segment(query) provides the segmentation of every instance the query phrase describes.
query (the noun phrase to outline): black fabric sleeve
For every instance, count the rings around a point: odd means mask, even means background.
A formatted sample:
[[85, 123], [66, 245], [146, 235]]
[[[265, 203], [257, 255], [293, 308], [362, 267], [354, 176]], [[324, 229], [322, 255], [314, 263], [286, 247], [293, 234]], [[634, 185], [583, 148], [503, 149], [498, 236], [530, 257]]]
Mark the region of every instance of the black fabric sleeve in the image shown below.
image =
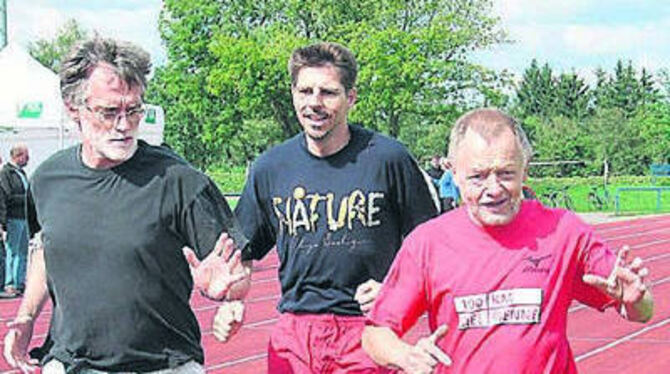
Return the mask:
[[251, 172], [243, 190], [241, 197], [235, 209], [235, 214], [240, 221], [244, 233], [249, 239], [249, 244], [246, 250], [242, 254], [242, 260], [260, 260], [269, 252], [276, 243], [276, 234], [260, 199], [262, 186], [253, 167]]
[[244, 235], [237, 220], [233, 214], [227, 202], [214, 183], [210, 180], [208, 184], [198, 193], [193, 201], [187, 206], [183, 214], [182, 222], [183, 234], [187, 242], [189, 247], [193, 249], [199, 258], [203, 258], [213, 250], [217, 240], [222, 232], [226, 232], [233, 240], [238, 250], [244, 250], [248, 244], [248, 240]]
[[406, 156], [401, 158], [395, 169], [395, 183], [397, 203], [399, 208], [402, 222], [402, 235], [406, 236], [418, 225], [437, 215], [438, 211], [432, 199], [428, 186], [416, 161], [407, 152]]
[[29, 233], [29, 237], [33, 238], [35, 234], [41, 231], [41, 227], [39, 223], [32, 193], [32, 188], [29, 186], [26, 196], [25, 208], [26, 212], [26, 217], [28, 225]]
[[7, 218], [8, 200], [11, 196], [11, 192], [7, 178], [7, 174], [4, 168], [0, 173], [0, 224], [4, 230], [6, 230]]

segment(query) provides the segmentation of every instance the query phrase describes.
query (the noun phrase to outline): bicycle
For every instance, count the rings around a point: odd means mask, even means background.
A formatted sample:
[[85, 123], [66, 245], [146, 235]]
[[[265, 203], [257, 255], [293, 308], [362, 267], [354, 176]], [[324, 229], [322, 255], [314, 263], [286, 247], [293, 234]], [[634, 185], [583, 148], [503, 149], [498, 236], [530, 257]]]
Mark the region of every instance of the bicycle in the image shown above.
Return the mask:
[[541, 199], [546, 202], [547, 205], [554, 208], [558, 207], [562, 207], [569, 210], [574, 210], [574, 204], [568, 192], [566, 191], [570, 188], [568, 186], [564, 186], [557, 189], [551, 190], [547, 193], [541, 194]]
[[[608, 209], [611, 201], [608, 190], [606, 186], [600, 187], [596, 186], [591, 186], [588, 194], [587, 199], [589, 203], [594, 210], [599, 210]], [[603, 189], [603, 193], [602, 195], [598, 192], [601, 187]]]

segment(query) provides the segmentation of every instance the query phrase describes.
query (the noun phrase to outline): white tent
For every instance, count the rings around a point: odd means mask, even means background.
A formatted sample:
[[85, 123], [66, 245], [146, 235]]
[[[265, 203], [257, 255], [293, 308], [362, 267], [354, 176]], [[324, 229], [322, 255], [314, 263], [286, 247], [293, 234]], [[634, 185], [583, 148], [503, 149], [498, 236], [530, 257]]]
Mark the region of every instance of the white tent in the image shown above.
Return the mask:
[[56, 151], [75, 142], [76, 135], [72, 128], [72, 124], [66, 120], [59, 87], [59, 78], [56, 74], [42, 65], [28, 54], [23, 48], [15, 44], [10, 44], [0, 51], [0, 120], [0, 154], [5, 162], [9, 159], [9, 150], [12, 145], [18, 143], [25, 143], [30, 151], [31, 159], [26, 169], [29, 174], [43, 161]]
[[0, 92], [0, 125], [14, 128], [23, 126], [47, 128], [59, 128], [63, 120], [63, 105], [60, 97], [58, 76], [35, 60], [22, 48], [15, 44], [11, 44], [0, 51], [0, 84], [2, 88]]

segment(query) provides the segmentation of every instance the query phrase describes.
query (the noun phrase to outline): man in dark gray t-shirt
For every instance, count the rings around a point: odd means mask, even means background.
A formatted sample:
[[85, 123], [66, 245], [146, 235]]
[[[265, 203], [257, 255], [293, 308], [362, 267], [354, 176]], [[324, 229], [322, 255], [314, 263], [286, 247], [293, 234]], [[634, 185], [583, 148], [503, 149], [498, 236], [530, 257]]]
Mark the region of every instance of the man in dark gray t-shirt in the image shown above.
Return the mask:
[[[212, 181], [167, 148], [149, 145], [137, 139], [138, 126], [144, 111], [142, 98], [150, 66], [148, 54], [133, 45], [97, 37], [82, 44], [65, 60], [60, 74], [62, 96], [69, 116], [80, 128], [81, 144], [59, 152], [41, 165], [34, 174], [28, 197], [28, 218], [34, 230], [41, 230], [42, 244], [32, 259], [25, 296], [5, 338], [4, 355], [10, 366], [29, 372], [38, 361], [25, 357], [34, 322], [47, 298], [51, 297], [53, 309], [49, 333], [43, 346], [31, 352], [43, 367], [43, 373], [64, 373], [159, 372], [173, 374], [204, 373], [199, 325], [188, 303], [194, 285], [210, 298], [233, 300], [246, 274], [234, 245], [242, 248], [247, 244], [226, 202]], [[185, 258], [183, 246], [193, 248]]]

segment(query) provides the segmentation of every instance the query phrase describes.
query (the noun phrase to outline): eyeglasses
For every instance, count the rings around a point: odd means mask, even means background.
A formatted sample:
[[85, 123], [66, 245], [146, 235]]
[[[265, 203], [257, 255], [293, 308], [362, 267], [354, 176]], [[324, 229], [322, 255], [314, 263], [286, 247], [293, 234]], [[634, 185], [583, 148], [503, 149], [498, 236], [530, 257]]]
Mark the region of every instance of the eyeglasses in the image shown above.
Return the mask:
[[145, 112], [145, 108], [143, 104], [140, 104], [122, 111], [118, 108], [114, 107], [94, 109], [90, 108], [86, 102], [83, 107], [94, 115], [97, 120], [106, 126], [110, 127], [116, 125], [123, 115], [127, 121], [134, 124], [140, 121]]

